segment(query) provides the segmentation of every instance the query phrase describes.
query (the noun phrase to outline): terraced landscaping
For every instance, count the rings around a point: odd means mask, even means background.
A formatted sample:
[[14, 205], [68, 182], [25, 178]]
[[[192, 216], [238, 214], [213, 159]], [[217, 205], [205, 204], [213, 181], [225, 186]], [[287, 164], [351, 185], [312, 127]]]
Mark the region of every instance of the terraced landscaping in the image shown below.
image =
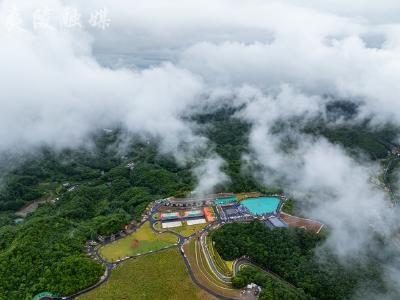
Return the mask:
[[206, 259], [200, 245], [200, 242], [195, 238], [188, 243], [184, 246], [185, 253], [190, 263], [193, 272], [197, 280], [203, 285], [218, 294], [229, 298], [236, 299], [240, 299], [240, 290], [235, 289], [229, 284], [220, 281], [218, 277], [212, 272], [206, 261]]

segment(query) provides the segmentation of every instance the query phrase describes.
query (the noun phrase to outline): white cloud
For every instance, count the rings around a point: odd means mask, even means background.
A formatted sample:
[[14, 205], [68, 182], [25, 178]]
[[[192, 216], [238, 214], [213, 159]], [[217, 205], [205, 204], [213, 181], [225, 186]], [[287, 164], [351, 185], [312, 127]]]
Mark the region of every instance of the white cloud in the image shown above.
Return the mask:
[[[377, 124], [390, 121], [400, 124], [399, 110], [400, 32], [397, 1], [291, 1], [182, 0], [110, 1], [95, 0], [62, 2], [54, 0], [13, 1], [3, 0], [0, 4], [1, 20], [13, 6], [20, 8], [25, 31], [10, 33], [0, 21], [0, 150], [27, 150], [45, 144], [58, 148], [81, 145], [93, 130], [118, 124], [129, 131], [161, 139], [161, 150], [172, 153], [182, 162], [190, 159], [195, 152], [207, 146], [205, 139], [194, 134], [185, 116], [207, 105], [246, 105], [245, 110], [237, 116], [253, 124], [250, 139], [253, 153], [264, 168], [264, 182], [281, 182], [291, 192], [299, 197], [306, 195], [313, 206], [307, 213], [328, 223], [334, 232], [327, 243], [340, 254], [348, 257], [372, 242], [369, 233], [371, 226], [384, 235], [391, 235], [393, 228], [393, 210], [387, 207], [385, 195], [369, 183], [370, 175], [376, 173], [376, 166], [366, 162], [361, 163], [349, 157], [342, 149], [323, 140], [315, 140], [298, 133], [295, 127], [281, 135], [271, 134], [276, 121], [298, 117], [307, 118], [323, 114], [324, 95], [364, 102], [359, 118], [372, 115]], [[227, 180], [220, 171], [223, 161], [211, 153], [194, 172], [200, 177], [199, 192], [211, 189], [217, 182]], [[32, 29], [32, 12], [47, 5], [54, 13], [51, 20], [57, 25], [55, 31], [46, 32]], [[59, 15], [65, 6], [76, 7], [82, 14], [82, 28], [67, 29], [58, 27]], [[110, 27], [103, 31], [91, 27], [85, 22], [90, 13], [105, 6], [110, 10]], [[289, 153], [282, 150], [282, 140], [288, 136], [298, 141], [298, 149]], [[388, 270], [387, 275], [394, 281], [396, 272]]]
[[221, 167], [223, 166], [224, 162], [219, 156], [214, 155], [204, 160], [201, 164], [194, 168], [194, 173], [198, 179], [199, 182], [195, 190], [196, 193], [201, 194], [205, 194], [210, 192], [215, 190], [216, 184], [221, 183], [225, 183], [229, 181], [229, 179], [226, 174], [221, 171]]

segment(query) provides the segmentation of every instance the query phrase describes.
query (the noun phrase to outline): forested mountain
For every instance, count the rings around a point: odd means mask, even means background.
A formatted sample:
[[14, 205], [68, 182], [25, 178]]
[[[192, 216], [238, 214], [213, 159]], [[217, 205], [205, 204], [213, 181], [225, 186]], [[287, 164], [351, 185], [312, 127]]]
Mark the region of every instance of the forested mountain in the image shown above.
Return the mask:
[[[106, 235], [121, 229], [132, 219], [139, 219], [142, 212], [150, 201], [173, 195], [184, 196], [196, 186], [196, 180], [191, 171], [195, 161], [182, 165], [178, 164], [171, 155], [160, 154], [157, 141], [134, 137], [121, 143], [121, 138], [125, 137], [119, 128], [111, 131], [102, 131], [94, 135], [91, 146], [60, 151], [44, 148], [38, 150], [35, 155], [27, 156], [3, 175], [0, 193], [0, 299], [28, 299], [37, 292], [48, 290], [64, 295], [72, 293], [96, 282], [103, 272], [102, 267], [85, 256], [83, 249], [85, 241], [100, 235]], [[359, 270], [355, 273], [345, 272], [346, 276], [338, 276], [343, 270], [331, 263], [332, 274], [323, 271], [312, 259], [313, 250], [320, 242], [319, 237], [297, 230], [266, 232], [258, 222], [250, 225], [234, 225], [224, 228], [215, 235], [217, 249], [225, 253], [226, 259], [232, 259], [244, 254], [250, 255], [258, 262], [267, 266], [309, 294], [319, 299], [343, 299], [358, 281]], [[192, 119], [198, 124], [198, 131], [209, 139], [210, 147], [226, 161], [223, 169], [231, 180], [216, 187], [216, 192], [269, 191], [280, 191], [279, 187], [267, 187], [243, 169], [242, 155], [248, 151], [248, 136], [250, 125], [234, 117], [235, 110], [223, 109], [219, 111], [198, 115]], [[304, 127], [304, 132], [316, 135], [322, 135], [335, 142], [342, 144], [350, 150], [361, 149], [374, 158], [381, 158], [389, 150], [396, 132], [390, 128], [374, 131], [369, 130], [367, 124], [356, 126], [329, 126], [317, 121]], [[22, 221], [14, 214], [33, 200], [48, 199], [35, 212], [31, 213]], [[368, 269], [364, 275], [368, 277], [375, 269]]]
[[[102, 134], [96, 137], [95, 148], [65, 151], [61, 153], [57, 153], [45, 150], [37, 157], [27, 160], [21, 165], [6, 176], [3, 191], [0, 236], [0, 299], [28, 299], [37, 292], [50, 290], [66, 296], [98, 281], [103, 272], [103, 268], [85, 255], [83, 248], [86, 240], [94, 238], [98, 235], [108, 235], [124, 228], [124, 225], [133, 219], [139, 219], [144, 209], [150, 201], [191, 190], [193, 180], [188, 169], [179, 167], [170, 157], [159, 155], [154, 144], [136, 143], [123, 155], [117, 154], [117, 148], [113, 146], [119, 134], [115, 132]], [[40, 205], [38, 209], [26, 217], [22, 224], [16, 224], [14, 212], [29, 201], [41, 196], [53, 199], [53, 201]], [[132, 167], [126, 166], [133, 161]]]

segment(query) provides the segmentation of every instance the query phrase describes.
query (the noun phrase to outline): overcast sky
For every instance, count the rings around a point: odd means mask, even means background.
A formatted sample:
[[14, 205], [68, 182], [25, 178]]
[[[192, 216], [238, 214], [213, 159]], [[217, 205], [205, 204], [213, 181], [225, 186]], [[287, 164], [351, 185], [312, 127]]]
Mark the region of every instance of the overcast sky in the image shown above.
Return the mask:
[[[172, 137], [175, 132], [187, 131], [186, 125], [181, 123], [179, 116], [188, 107], [197, 102], [199, 96], [223, 88], [230, 90], [245, 85], [250, 85], [266, 93], [279, 90], [282, 84], [287, 84], [310, 96], [327, 94], [346, 98], [361, 99], [365, 104], [360, 115], [373, 115], [377, 122], [393, 121], [400, 122], [398, 94], [400, 87], [397, 83], [400, 75], [399, 51], [400, 29], [396, 14], [400, 5], [395, 1], [352, 1], [324, 1], [323, 5], [318, 1], [153, 1], [66, 1], [11, 1], [1, 0], [0, 5], [0, 55], [1, 71], [0, 96], [3, 108], [0, 114], [0, 136], [3, 148], [46, 142], [61, 145], [77, 141], [95, 126], [101, 127], [118, 120], [133, 128], [156, 135]], [[105, 7], [110, 26], [102, 30], [88, 23], [90, 16]], [[44, 20], [53, 28], [47, 30], [36, 20]], [[80, 26], [74, 26], [74, 12], [78, 14]], [[156, 122], [148, 115], [163, 118], [163, 122]], [[167, 142], [173, 148], [176, 141]], [[64, 133], [60, 139], [59, 130]]]
[[[359, 0], [307, 0], [252, 1], [224, 0], [178, 0], [110, 1], [0, 0], [0, 151], [29, 151], [44, 144], [58, 149], [83, 145], [92, 130], [121, 125], [130, 132], [160, 139], [163, 151], [170, 152], [183, 164], [206, 145], [206, 139], [193, 133], [192, 126], [182, 117], [201, 110], [205, 104], [238, 106], [244, 104], [246, 108], [236, 116], [251, 123], [250, 150], [243, 160], [256, 159], [263, 167], [260, 177], [267, 184], [284, 184], [285, 190], [294, 195], [312, 194], [308, 199], [314, 208], [306, 213], [328, 224], [334, 230], [327, 243], [343, 259], [355, 259], [354, 254], [373, 246], [370, 231], [372, 222], [378, 232], [390, 238], [397, 229], [396, 218], [385, 194], [370, 183], [370, 178], [378, 173], [378, 166], [372, 162], [356, 162], [342, 148], [323, 139], [313, 139], [298, 132], [285, 133], [300, 141], [298, 151], [289, 155], [278, 150], [282, 137], [271, 134], [271, 128], [277, 120], [300, 116], [305, 119], [322, 115], [326, 95], [363, 104], [355, 121], [371, 117], [377, 126], [389, 122], [400, 125], [400, 34], [400, 2], [388, 0], [363, 1]], [[198, 190], [207, 191], [219, 180], [229, 180], [219, 170], [224, 161], [213, 152], [194, 172], [200, 179]], [[387, 278], [396, 294], [399, 280], [398, 265], [392, 262], [387, 267]], [[182, 150], [181, 143], [190, 143], [190, 149]], [[105, 23], [101, 23], [101, 12], [105, 13]], [[388, 238], [388, 247], [393, 247], [392, 240]]]

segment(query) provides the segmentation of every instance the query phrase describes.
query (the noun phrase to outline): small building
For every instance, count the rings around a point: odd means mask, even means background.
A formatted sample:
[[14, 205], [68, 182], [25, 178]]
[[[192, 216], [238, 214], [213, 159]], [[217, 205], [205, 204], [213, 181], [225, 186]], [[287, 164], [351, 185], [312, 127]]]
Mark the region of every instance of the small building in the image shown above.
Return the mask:
[[203, 210], [205, 216], [208, 222], [210, 222], [214, 221], [214, 217], [212, 212], [211, 211], [209, 207], [204, 207]]
[[193, 219], [187, 220], [187, 225], [194, 225], [207, 223], [205, 222], [207, 221], [203, 218], [199, 218], [197, 219]]
[[180, 218], [179, 212], [173, 212], [169, 213], [161, 213], [160, 215], [160, 219], [163, 220], [171, 220]]
[[14, 220], [15, 224], [20, 224], [24, 222], [24, 219], [22, 218], [17, 218], [15, 219]]
[[131, 169], [129, 170], [133, 170], [135, 166], [135, 163], [133, 161], [129, 162], [126, 166], [126, 168]]
[[237, 203], [237, 198], [235, 197], [229, 197], [225, 198], [218, 198], [214, 200], [214, 203], [218, 205], [231, 205], [233, 203]]
[[168, 228], [178, 227], [182, 226], [182, 222], [180, 221], [173, 221], [169, 222], [162, 222], [162, 224], [161, 224], [163, 229]]
[[187, 218], [196, 218], [200, 216], [204, 216], [204, 212], [203, 211], [198, 209], [199, 210], [192, 210], [186, 211], [184, 212], [184, 216]]
[[254, 283], [251, 283], [247, 285], [245, 290], [248, 292], [252, 293], [255, 297], [256, 296], [260, 294], [262, 290], [261, 287]]

